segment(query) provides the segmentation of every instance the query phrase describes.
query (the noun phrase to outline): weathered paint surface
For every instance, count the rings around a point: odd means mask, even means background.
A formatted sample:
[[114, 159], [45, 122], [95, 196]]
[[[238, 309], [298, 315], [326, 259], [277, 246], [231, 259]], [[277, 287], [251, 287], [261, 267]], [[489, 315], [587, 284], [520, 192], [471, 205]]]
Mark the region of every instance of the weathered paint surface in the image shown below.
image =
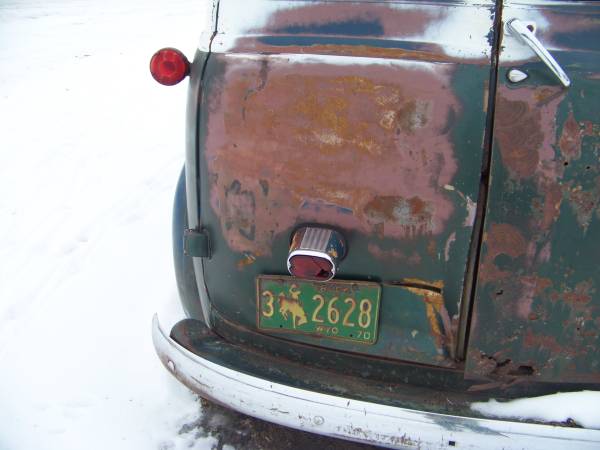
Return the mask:
[[[538, 28], [538, 38], [552, 48], [559, 48], [552, 52], [571, 78], [572, 84], [568, 90], [562, 89], [545, 66], [537, 61], [522, 65], [530, 75], [528, 81], [511, 86], [504, 76], [508, 67], [501, 53], [500, 85], [497, 92], [490, 198], [488, 202], [482, 254], [467, 363], [467, 375], [492, 382], [510, 383], [527, 379], [549, 381], [600, 382], [600, 354], [597, 349], [600, 332], [600, 113], [598, 106], [600, 61], [599, 34], [600, 4], [590, 1], [587, 5], [570, 3], [556, 4], [545, 7], [506, 6], [503, 13], [504, 20], [532, 11], [533, 17], [544, 17], [543, 27]], [[507, 53], [514, 52], [515, 41], [507, 37], [503, 43]]]
[[[388, 292], [388, 297], [399, 299], [399, 307], [397, 312], [398, 322], [398, 335], [395, 340], [402, 343], [400, 347], [408, 354], [403, 359], [426, 363], [432, 360], [436, 361], [441, 365], [447, 361], [451, 361], [454, 356], [455, 346], [455, 334], [452, 321], [445, 306], [444, 298], [441, 293], [443, 289], [442, 283], [435, 283], [430, 286], [423, 286], [421, 280], [412, 280], [408, 279], [398, 284], [384, 286], [384, 292]], [[424, 336], [419, 336], [420, 332]]]
[[325, 63], [291, 64], [284, 60], [265, 58], [261, 61], [225, 58], [226, 71], [223, 75], [225, 89], [214, 96], [206, 150], [209, 171], [215, 175], [211, 189], [211, 205], [221, 219], [222, 231], [234, 251], [270, 255], [274, 236], [302, 222], [326, 223], [344, 229], [396, 238], [440, 235], [446, 228], [448, 220], [454, 212], [452, 197], [440, 187], [451, 182], [457, 170], [457, 162], [448, 131], [448, 116], [460, 114], [461, 106], [450, 90], [451, 67], [441, 66], [435, 73], [427, 66], [421, 68], [350, 66], [343, 69]]
[[[397, 3], [325, 5], [312, 2], [266, 2], [261, 16], [236, 27], [227, 21], [214, 39], [215, 51], [209, 58], [204, 82], [200, 120], [201, 222], [211, 235], [212, 258], [204, 261], [204, 275], [214, 308], [226, 318], [251, 329], [257, 328], [253, 281], [258, 274], [284, 274], [290, 236], [299, 225], [313, 223], [331, 226], [342, 232], [348, 244], [348, 254], [340, 266], [338, 278], [383, 282], [378, 342], [371, 347], [319, 337], [280, 333], [283, 346], [286, 339], [353, 352], [454, 368], [453, 352], [455, 325], [471, 238], [482, 163], [490, 48], [486, 37], [492, 26], [492, 7], [441, 2], [420, 7]], [[412, 39], [417, 35], [426, 36], [432, 26], [452, 22], [456, 10], [472, 11], [484, 17], [487, 26], [477, 55], [458, 55], [439, 42]], [[418, 278], [425, 287], [441, 280], [444, 289], [433, 296], [388, 287], [407, 278]]]

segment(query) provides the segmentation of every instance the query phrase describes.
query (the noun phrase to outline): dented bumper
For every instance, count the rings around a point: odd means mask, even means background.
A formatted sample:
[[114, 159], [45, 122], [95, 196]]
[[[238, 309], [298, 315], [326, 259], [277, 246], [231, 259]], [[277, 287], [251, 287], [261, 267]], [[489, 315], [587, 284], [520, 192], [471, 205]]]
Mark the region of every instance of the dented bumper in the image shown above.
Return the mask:
[[[200, 356], [184, 348], [164, 332], [156, 315], [153, 320], [153, 342], [158, 355], [165, 366], [177, 379], [201, 396], [238, 411], [261, 419], [302, 430], [349, 440], [402, 449], [456, 448], [489, 449], [560, 449], [568, 447], [582, 449], [598, 448], [600, 444], [600, 431], [499, 420], [492, 420], [433, 413], [366, 402], [295, 387], [251, 375], [225, 365], [222, 360]], [[210, 340], [213, 345], [228, 346], [227, 342], [211, 334], [204, 336], [195, 336], [200, 340]], [[251, 353], [239, 357], [253, 358]]]

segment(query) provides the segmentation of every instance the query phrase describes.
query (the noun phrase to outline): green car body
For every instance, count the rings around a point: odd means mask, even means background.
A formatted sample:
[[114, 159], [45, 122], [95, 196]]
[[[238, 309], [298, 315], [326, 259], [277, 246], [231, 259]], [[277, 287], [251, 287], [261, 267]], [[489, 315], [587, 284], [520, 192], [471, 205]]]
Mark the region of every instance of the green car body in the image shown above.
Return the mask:
[[[370, 2], [266, 1], [252, 3], [246, 12], [229, 0], [215, 5], [214, 30], [201, 44], [191, 65], [187, 112], [186, 164], [176, 192], [173, 228], [175, 264], [180, 295], [188, 317], [162, 338], [220, 367], [283, 386], [385, 407], [473, 419], [470, 402], [496, 398], [504, 399], [600, 387], [600, 107], [600, 2], [542, 1], [448, 1]], [[345, 241], [346, 253], [333, 280], [322, 283], [290, 278], [286, 264], [295, 232], [305, 226], [337, 230]], [[275, 411], [269, 420], [347, 438], [403, 448], [430, 448], [426, 438], [408, 428], [383, 433], [347, 427], [338, 433], [320, 430], [316, 418], [289, 420]], [[568, 87], [506, 26], [513, 18], [528, 26], [571, 79]], [[197, 378], [179, 372], [162, 343], [158, 353], [174, 374], [202, 395], [253, 415], [253, 411], [227, 401]], [[278, 282], [283, 287], [277, 300], [269, 299]], [[462, 423], [476, 437], [486, 430]], [[592, 433], [582, 440], [597, 446], [599, 437]], [[355, 287], [356, 299], [343, 288], [345, 281]], [[440, 443], [441, 448], [462, 442], [453, 438]], [[449, 421], [439, 429], [459, 433]], [[330, 296], [337, 281], [340, 298]], [[355, 339], [369, 330], [365, 343]], [[502, 440], [497, 446], [513, 448]]]

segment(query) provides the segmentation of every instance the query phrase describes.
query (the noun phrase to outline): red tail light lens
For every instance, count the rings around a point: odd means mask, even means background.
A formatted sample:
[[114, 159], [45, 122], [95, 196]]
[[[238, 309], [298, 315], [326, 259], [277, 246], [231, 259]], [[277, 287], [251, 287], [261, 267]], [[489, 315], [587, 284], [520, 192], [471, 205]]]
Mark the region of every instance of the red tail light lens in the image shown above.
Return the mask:
[[150, 71], [154, 79], [161, 84], [168, 86], [174, 85], [180, 82], [189, 74], [190, 64], [185, 55], [177, 49], [171, 48], [163, 48], [155, 53], [152, 57], [150, 63]]
[[297, 277], [319, 281], [326, 281], [333, 277], [333, 265], [329, 260], [317, 256], [301, 255], [291, 256], [289, 263], [289, 270], [292, 275]]
[[292, 236], [287, 261], [288, 270], [292, 276], [317, 281], [328, 281], [336, 275], [338, 263], [346, 255], [346, 246], [342, 235], [337, 231], [329, 227], [313, 226], [306, 226], [296, 229]]

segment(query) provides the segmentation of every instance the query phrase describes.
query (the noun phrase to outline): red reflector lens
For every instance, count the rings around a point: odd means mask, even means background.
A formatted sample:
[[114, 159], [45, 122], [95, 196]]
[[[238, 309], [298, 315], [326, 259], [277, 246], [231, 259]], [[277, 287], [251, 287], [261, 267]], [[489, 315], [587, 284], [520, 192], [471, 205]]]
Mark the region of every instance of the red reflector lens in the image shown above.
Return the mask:
[[329, 280], [333, 275], [332, 271], [333, 267], [332, 263], [326, 259], [314, 256], [304, 255], [298, 255], [291, 257], [289, 270], [291, 274], [297, 277], [321, 281]]
[[173, 48], [165, 48], [156, 52], [152, 57], [150, 63], [150, 71], [154, 79], [161, 84], [169, 86], [175, 85], [184, 79], [189, 74], [190, 64], [184, 54], [178, 50]]

